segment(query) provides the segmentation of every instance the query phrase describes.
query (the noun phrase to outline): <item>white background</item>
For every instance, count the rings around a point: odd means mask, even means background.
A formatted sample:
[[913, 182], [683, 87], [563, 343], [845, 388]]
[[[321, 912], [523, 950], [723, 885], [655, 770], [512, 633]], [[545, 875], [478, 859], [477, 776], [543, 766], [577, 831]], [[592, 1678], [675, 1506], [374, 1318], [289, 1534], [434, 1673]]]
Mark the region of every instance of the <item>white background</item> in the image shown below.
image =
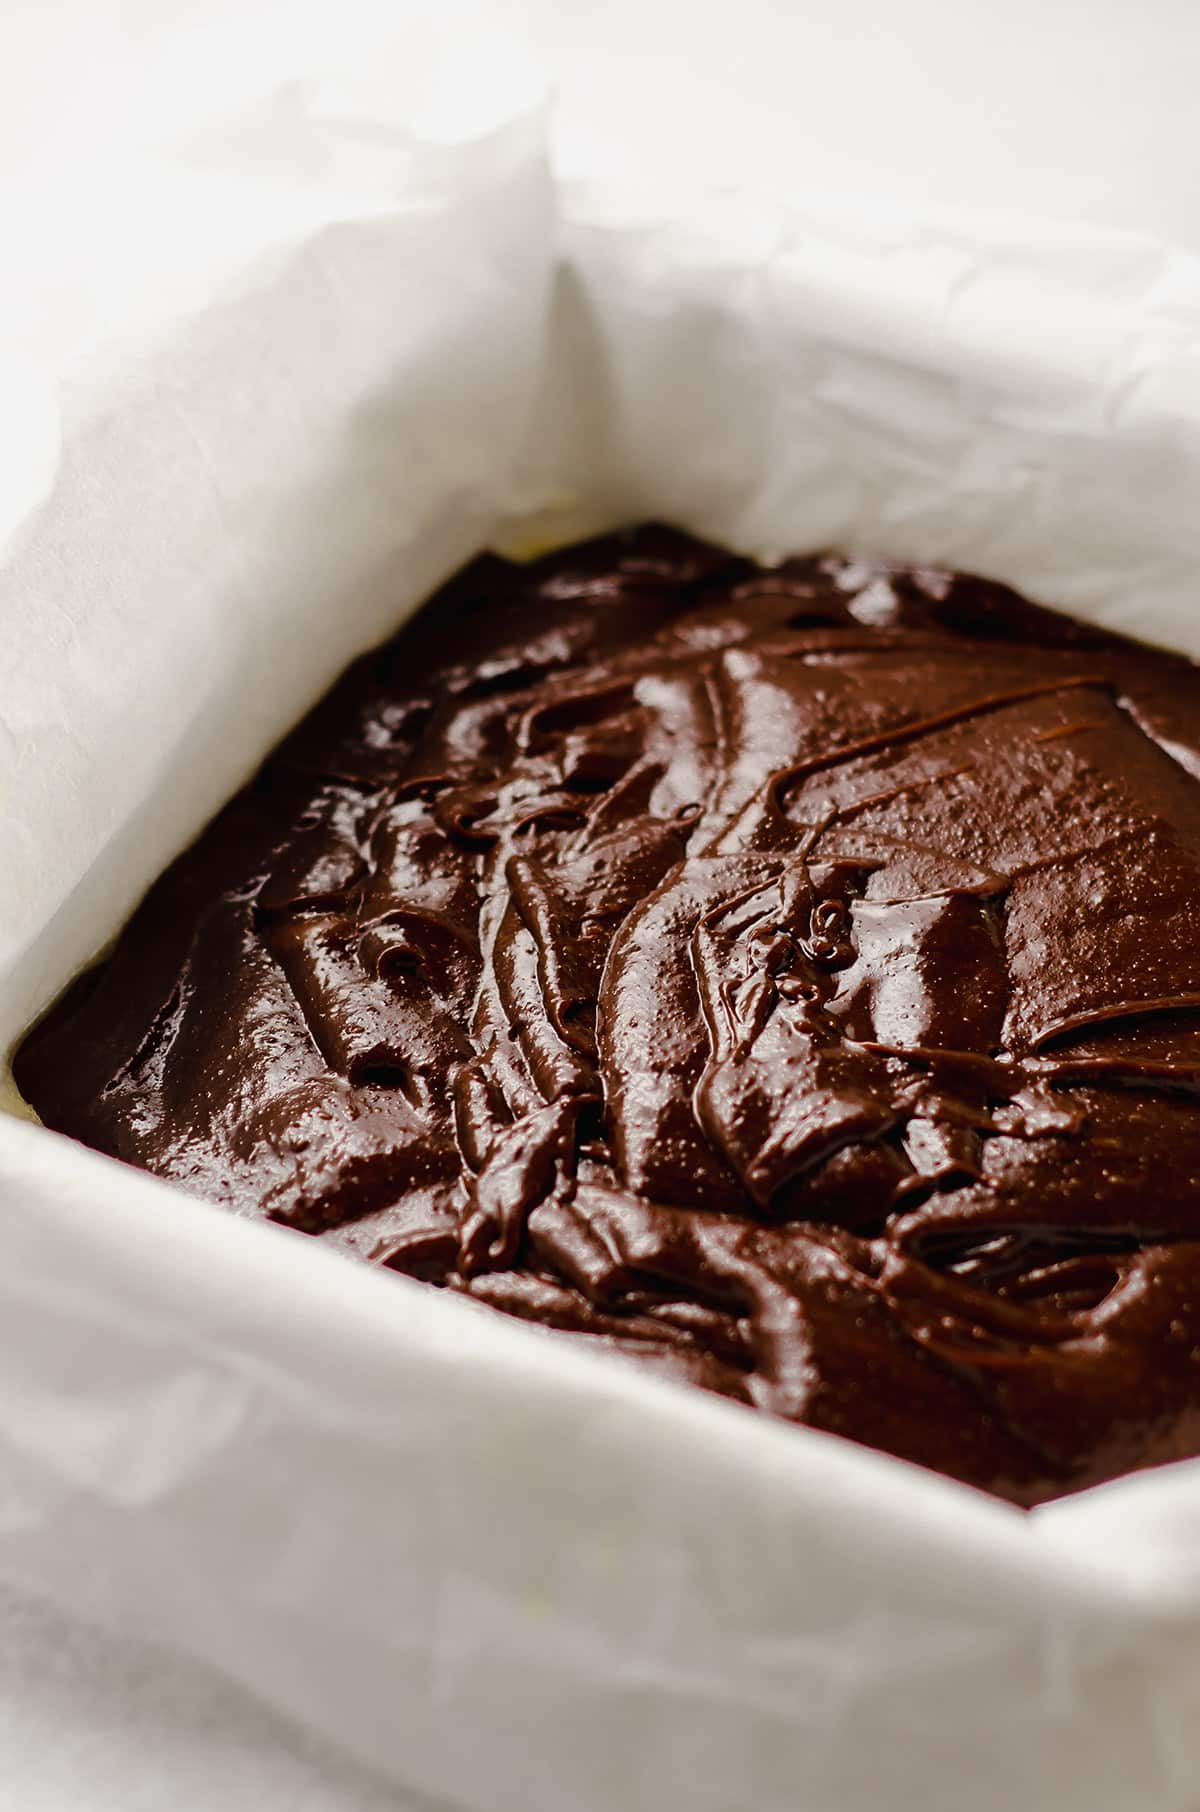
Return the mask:
[[[1200, 65], [1200, 5], [1177, 0], [866, 0], [497, 0], [496, 8], [541, 56], [558, 86], [558, 143], [567, 162], [597, 153], [635, 165], [650, 160], [694, 181], [824, 186], [1079, 218], [1155, 233], [1200, 250], [1200, 163], [1195, 150], [1195, 94]], [[198, 1667], [72, 1623], [61, 1615], [0, 1590], [0, 1812], [271, 1812], [376, 1812], [412, 1806]], [[0, 185], [21, 181], [64, 142], [77, 118], [164, 33], [238, 7], [226, 0], [0, 0]]]

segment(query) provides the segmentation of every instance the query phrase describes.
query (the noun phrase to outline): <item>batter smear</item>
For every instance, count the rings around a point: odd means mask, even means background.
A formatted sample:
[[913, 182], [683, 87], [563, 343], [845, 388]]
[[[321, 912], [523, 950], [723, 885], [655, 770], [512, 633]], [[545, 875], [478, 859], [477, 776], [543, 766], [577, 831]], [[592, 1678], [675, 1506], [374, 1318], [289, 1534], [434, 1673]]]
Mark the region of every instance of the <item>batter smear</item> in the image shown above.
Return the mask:
[[73, 985], [16, 1053], [18, 1086], [49, 1125], [206, 1196], [786, 1418], [849, 1436], [1028, 1504], [1200, 1446], [1200, 669], [1032, 606], [1001, 586], [963, 575], [815, 557], [769, 569], [653, 525], [516, 566], [488, 555], [463, 571], [395, 639], [357, 663], [151, 891], [108, 958]]

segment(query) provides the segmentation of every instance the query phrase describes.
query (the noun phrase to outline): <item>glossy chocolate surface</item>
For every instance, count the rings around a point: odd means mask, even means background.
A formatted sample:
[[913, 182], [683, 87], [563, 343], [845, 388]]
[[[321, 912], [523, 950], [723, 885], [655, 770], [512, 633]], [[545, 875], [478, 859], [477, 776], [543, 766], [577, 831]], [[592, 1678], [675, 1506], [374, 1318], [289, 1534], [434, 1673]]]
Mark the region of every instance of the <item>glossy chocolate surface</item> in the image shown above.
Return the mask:
[[359, 662], [153, 889], [107, 959], [74, 985], [19, 1049], [17, 1082], [47, 1123], [245, 1214], [260, 1215], [781, 1416], [839, 1432], [1028, 1504], [1200, 1445], [1200, 669], [1046, 612], [983, 580], [820, 557], [765, 570], [684, 536], [650, 527], [515, 566], [487, 556], [463, 572], [392, 642]]

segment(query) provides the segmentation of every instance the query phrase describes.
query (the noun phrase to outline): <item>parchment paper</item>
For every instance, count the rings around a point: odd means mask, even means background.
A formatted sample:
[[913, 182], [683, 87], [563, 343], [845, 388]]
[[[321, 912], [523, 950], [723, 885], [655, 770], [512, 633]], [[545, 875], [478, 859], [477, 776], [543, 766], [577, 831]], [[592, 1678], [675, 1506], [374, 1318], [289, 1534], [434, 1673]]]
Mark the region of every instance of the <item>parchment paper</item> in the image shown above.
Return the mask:
[[[198, 34], [32, 191], [7, 198], [0, 484], [0, 1034], [6, 1042], [113, 933], [147, 883], [335, 674], [481, 544], [523, 548], [625, 519], [659, 515], [762, 554], [837, 544], [976, 567], [1080, 613], [1200, 653], [1200, 269], [1153, 242], [1025, 221], [752, 196], [677, 194], [549, 168], [538, 81], [475, 12], [349, 6]], [[240, 1222], [25, 1122], [0, 1119], [0, 1569], [82, 1610], [198, 1653], [409, 1784], [469, 1812], [918, 1812], [1194, 1812], [1200, 1791], [1200, 1465], [1167, 1468], [1028, 1515], [819, 1432], [781, 1427], [416, 1285], [356, 1268], [294, 1234]]]

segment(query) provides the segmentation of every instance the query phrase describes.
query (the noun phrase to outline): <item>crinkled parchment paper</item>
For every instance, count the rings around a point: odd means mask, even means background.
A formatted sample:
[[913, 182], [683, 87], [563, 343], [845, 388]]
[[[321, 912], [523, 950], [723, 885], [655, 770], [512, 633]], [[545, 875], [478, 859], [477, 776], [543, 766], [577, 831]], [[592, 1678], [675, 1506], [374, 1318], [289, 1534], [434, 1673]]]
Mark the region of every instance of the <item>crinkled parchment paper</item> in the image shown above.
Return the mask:
[[[553, 172], [538, 81], [475, 14], [345, 5], [194, 35], [36, 191], [4, 198], [7, 271], [0, 304], [0, 1029], [6, 1042], [112, 934], [145, 886], [336, 674], [480, 545], [526, 547], [630, 518], [662, 516], [761, 554], [836, 544], [976, 567], [1084, 615], [1200, 653], [1200, 269], [1160, 243], [1031, 221], [791, 200], [619, 190], [599, 171]], [[1015, 1812], [1189, 1812], [1200, 1800], [1200, 1465], [1147, 1474], [1029, 1515], [823, 1434], [775, 1425], [403, 1280], [358, 1269], [288, 1232], [243, 1223], [27, 1123], [0, 1119], [0, 1569], [81, 1609], [195, 1651], [410, 1784], [470, 1812]]]

